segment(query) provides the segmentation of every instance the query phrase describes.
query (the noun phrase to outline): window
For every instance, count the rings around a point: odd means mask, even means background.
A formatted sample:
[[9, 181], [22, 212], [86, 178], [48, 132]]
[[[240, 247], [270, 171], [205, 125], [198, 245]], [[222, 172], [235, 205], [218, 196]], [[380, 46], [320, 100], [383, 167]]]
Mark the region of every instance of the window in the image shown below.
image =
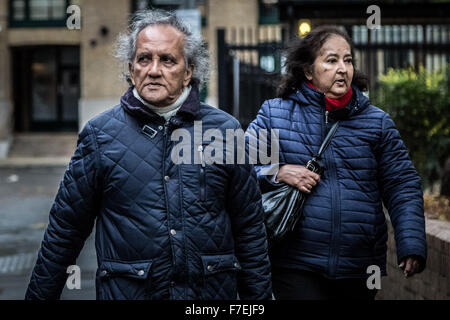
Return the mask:
[[[156, 8], [159, 9], [163, 9], [173, 11], [180, 9], [186, 2], [186, 0], [131, 0], [131, 12], [136, 12], [137, 10], [152, 9]], [[197, 6], [197, 10], [200, 7], [205, 6], [205, 0], [190, 0]], [[201, 26], [206, 28], [207, 24], [207, 18], [202, 13], [201, 18]], [[201, 13], [205, 11], [200, 9]]]
[[279, 22], [279, 17], [278, 0], [259, 0], [259, 24], [261, 25], [274, 24], [278, 24]]
[[80, 96], [80, 46], [47, 46], [21, 46], [11, 48], [13, 77], [13, 98], [16, 106], [15, 113], [15, 130], [20, 131], [76, 131], [78, 127], [78, 103]]
[[183, 0], [132, 0], [132, 12], [139, 10], [153, 8], [157, 8], [169, 10], [175, 10], [179, 8], [184, 2]]
[[9, 3], [10, 12], [9, 16], [10, 18], [9, 22], [11, 27], [23, 27], [46, 26], [65, 26], [67, 17], [66, 8], [71, 4], [71, 0], [10, 0]]

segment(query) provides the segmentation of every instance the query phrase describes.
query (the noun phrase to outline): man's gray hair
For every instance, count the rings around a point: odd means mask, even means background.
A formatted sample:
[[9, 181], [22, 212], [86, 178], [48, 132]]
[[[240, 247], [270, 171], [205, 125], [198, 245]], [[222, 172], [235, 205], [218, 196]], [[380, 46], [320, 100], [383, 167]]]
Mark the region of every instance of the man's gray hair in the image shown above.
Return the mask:
[[184, 55], [186, 66], [193, 65], [194, 70], [191, 83], [197, 84], [200, 88], [205, 84], [209, 76], [209, 55], [205, 44], [200, 35], [196, 35], [191, 32], [188, 26], [181, 21], [174, 13], [159, 9], [152, 10], [139, 10], [133, 16], [127, 32], [119, 35], [116, 41], [114, 56], [124, 63], [124, 71], [123, 76], [131, 86], [132, 84], [128, 68], [128, 64], [133, 64], [136, 52], [137, 38], [139, 33], [148, 26], [159, 25], [170, 25], [184, 34]]

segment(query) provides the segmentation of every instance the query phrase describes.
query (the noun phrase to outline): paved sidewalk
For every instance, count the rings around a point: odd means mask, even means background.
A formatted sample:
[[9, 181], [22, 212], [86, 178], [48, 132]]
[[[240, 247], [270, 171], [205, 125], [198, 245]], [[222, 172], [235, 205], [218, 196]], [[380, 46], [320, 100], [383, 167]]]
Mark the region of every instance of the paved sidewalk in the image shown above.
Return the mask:
[[0, 159], [0, 168], [20, 168], [41, 167], [59, 167], [68, 165], [70, 159], [70, 155], [65, 157], [11, 157]]
[[[0, 296], [0, 300], [23, 299], [44, 233], [48, 223], [48, 215], [65, 170], [65, 166], [57, 166], [53, 163], [50, 167], [34, 166], [29, 167], [15, 166], [0, 168]], [[65, 287], [61, 299], [95, 299], [95, 274], [97, 266], [94, 244], [94, 235], [92, 234], [88, 239], [76, 263], [81, 269], [81, 290], [69, 290]]]
[[8, 157], [4, 158], [0, 158], [0, 168], [18, 168], [67, 166], [76, 147], [77, 137], [77, 133], [39, 133], [23, 134], [15, 134], [8, 153]]

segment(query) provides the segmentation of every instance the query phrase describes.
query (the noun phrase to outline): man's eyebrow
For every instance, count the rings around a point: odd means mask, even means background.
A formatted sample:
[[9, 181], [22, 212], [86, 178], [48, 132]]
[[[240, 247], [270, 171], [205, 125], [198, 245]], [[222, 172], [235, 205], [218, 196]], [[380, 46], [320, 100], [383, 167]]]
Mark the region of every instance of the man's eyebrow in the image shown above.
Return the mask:
[[176, 60], [175, 56], [171, 55], [173, 54], [167, 53], [161, 53], [159, 56], [163, 58], [168, 58], [174, 60]]
[[149, 56], [151, 56], [151, 53], [147, 52], [142, 52], [136, 55], [138, 56], [135, 57], [139, 58]]

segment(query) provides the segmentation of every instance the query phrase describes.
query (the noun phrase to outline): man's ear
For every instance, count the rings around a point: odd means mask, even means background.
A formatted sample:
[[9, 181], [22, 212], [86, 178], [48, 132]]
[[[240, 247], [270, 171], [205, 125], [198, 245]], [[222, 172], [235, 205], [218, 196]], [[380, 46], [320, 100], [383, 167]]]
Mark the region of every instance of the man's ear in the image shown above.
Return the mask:
[[130, 62], [128, 65], [130, 77], [131, 83], [132, 81], [133, 86], [135, 86], [134, 75], [134, 68], [132, 64]]
[[185, 76], [183, 82], [183, 84], [185, 87], [188, 86], [192, 78], [194, 70], [194, 66], [193, 65], [189, 65], [185, 72]]

